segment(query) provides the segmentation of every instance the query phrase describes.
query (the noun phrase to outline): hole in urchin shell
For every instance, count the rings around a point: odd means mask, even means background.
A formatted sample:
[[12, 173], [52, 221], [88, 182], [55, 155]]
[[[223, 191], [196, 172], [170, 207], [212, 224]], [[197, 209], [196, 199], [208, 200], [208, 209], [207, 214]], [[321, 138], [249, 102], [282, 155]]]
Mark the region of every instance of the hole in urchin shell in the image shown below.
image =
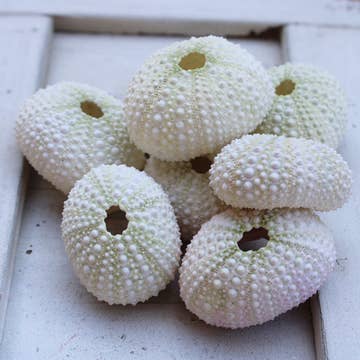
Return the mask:
[[197, 52], [192, 52], [180, 59], [179, 65], [182, 69], [187, 70], [191, 70], [201, 68], [205, 65], [206, 59], [205, 55]]
[[144, 155], [145, 159], [149, 159], [150, 158], [150, 154], [146, 153], [144, 153]]
[[93, 117], [95, 118], [99, 118], [103, 116], [104, 114], [102, 110], [95, 102], [86, 100], [80, 103], [81, 110], [88, 115]]
[[291, 94], [295, 88], [296, 85], [292, 80], [288, 79], [284, 79], [278, 86], [277, 84], [276, 91], [275, 89], [277, 95], [281, 95], [284, 96]]
[[190, 160], [191, 164], [191, 167], [195, 172], [203, 174], [208, 172], [210, 170], [212, 163], [212, 162], [208, 157], [204, 156], [200, 156]]
[[242, 237], [238, 242], [237, 244], [240, 250], [245, 251], [249, 251], [251, 250], [256, 251], [266, 246], [269, 240], [269, 237], [268, 232], [265, 228], [261, 227], [259, 228], [254, 228], [249, 231], [245, 232], [244, 232]]
[[120, 235], [127, 229], [129, 221], [128, 220], [126, 216], [126, 212], [125, 212], [115, 205], [116, 206], [112, 206], [106, 211], [107, 215], [108, 216], [104, 219], [106, 226], [107, 231], [111, 233], [113, 235]]

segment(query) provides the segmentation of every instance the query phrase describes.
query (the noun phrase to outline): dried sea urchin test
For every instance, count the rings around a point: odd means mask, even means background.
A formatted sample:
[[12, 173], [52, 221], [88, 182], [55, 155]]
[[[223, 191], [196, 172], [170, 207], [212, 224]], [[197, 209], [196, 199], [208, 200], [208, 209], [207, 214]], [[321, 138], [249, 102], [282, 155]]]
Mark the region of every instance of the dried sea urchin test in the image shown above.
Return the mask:
[[[303, 302], [316, 292], [334, 267], [335, 259], [335, 251], [333, 239], [327, 228], [311, 210], [303, 209], [298, 210], [278, 209], [272, 211], [240, 210], [233, 209], [214, 216], [211, 220], [205, 223], [189, 245], [180, 269], [180, 291], [187, 308], [207, 323], [221, 327], [238, 328], [259, 324], [272, 319]], [[245, 251], [246, 240], [251, 238], [253, 233], [263, 236], [262, 241], [268, 239], [266, 245], [256, 250]]]
[[344, 93], [336, 79], [326, 72], [309, 65], [287, 63], [280, 66], [271, 68], [269, 72], [276, 95], [271, 109], [256, 131], [260, 133], [267, 133], [312, 139], [326, 144], [331, 147], [336, 148], [339, 144], [344, 134], [346, 123], [346, 101]]
[[331, 148], [323, 144], [311, 140], [291, 138], [271, 135], [247, 135], [224, 147], [216, 157], [210, 172], [210, 184], [217, 196], [228, 204], [240, 208], [271, 209], [278, 207], [288, 207], [295, 208], [302, 207], [322, 211], [333, 210], [342, 206], [350, 195], [352, 179], [349, 167], [339, 154]]
[[208, 36], [177, 42], [153, 55], [143, 66], [131, 82], [125, 102], [125, 113], [129, 121], [129, 136], [140, 149], [160, 159], [173, 161], [188, 160], [204, 154], [212, 153], [235, 138], [254, 130], [264, 118], [272, 103], [273, 91], [269, 76], [260, 63], [252, 55], [242, 48], [220, 37]]
[[[179, 263], [181, 242], [175, 216], [167, 196], [159, 185], [143, 172], [123, 165], [103, 165], [92, 170], [76, 183], [65, 203], [62, 225], [62, 232], [66, 249], [76, 273], [85, 287], [100, 300], [104, 300], [110, 304], [135, 304], [157, 294], [173, 279]], [[116, 221], [112, 223], [123, 225], [118, 228], [114, 227], [109, 220], [111, 213], [118, 213], [122, 222]]]
[[65, 193], [69, 192], [74, 183], [92, 168], [101, 164], [124, 164], [142, 169], [145, 160], [143, 154], [130, 142], [121, 103], [115, 98], [103, 91], [84, 84], [69, 82], [62, 82], [40, 90], [27, 100], [21, 110], [16, 125], [17, 140], [22, 151], [34, 168], [57, 188]]
[[211, 164], [211, 157], [203, 156], [188, 162], [172, 162], [162, 161], [152, 157], [146, 161], [145, 171], [157, 181], [161, 185], [168, 195], [172, 205], [180, 227], [182, 235], [185, 239], [190, 239], [200, 228], [203, 223], [208, 220], [217, 213], [225, 209], [225, 205], [214, 194], [209, 185], [209, 176], [208, 171]]

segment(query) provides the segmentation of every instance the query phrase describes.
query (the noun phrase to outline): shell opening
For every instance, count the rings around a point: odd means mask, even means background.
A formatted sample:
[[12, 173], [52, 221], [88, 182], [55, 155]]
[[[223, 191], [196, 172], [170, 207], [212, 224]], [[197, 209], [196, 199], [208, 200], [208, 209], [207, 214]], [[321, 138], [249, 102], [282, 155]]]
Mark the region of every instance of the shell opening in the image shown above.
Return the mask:
[[266, 246], [269, 240], [268, 230], [262, 227], [258, 228], [252, 228], [250, 231], [244, 232], [242, 237], [238, 242], [237, 244], [240, 250], [245, 251], [256, 251]]
[[104, 220], [106, 227], [107, 231], [113, 235], [120, 235], [127, 229], [129, 221], [128, 220], [126, 216], [126, 212], [120, 209], [119, 206], [115, 205], [106, 210], [107, 216]]
[[210, 170], [212, 163], [212, 162], [208, 157], [204, 156], [200, 156], [190, 160], [191, 166], [191, 167], [195, 172], [203, 174], [208, 172]]
[[81, 110], [88, 115], [95, 118], [101, 118], [104, 114], [101, 108], [95, 102], [86, 100], [86, 101], [81, 102], [80, 105]]
[[205, 55], [198, 52], [191, 52], [185, 56], [180, 60], [179, 65], [182, 69], [187, 70], [191, 70], [198, 69], [204, 67], [205, 63], [206, 63], [206, 59]]
[[284, 96], [291, 94], [294, 90], [296, 86], [296, 85], [293, 81], [289, 79], [285, 79], [277, 85], [275, 91], [277, 95]]

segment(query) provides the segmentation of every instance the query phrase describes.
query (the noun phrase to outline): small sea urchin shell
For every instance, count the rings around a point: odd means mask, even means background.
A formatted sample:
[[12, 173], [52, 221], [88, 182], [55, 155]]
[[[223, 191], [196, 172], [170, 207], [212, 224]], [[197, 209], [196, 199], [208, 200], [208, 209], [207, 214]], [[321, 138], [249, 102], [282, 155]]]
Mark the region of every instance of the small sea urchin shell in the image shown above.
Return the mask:
[[129, 122], [130, 137], [138, 147], [160, 159], [173, 161], [188, 160], [204, 154], [213, 153], [233, 139], [254, 130], [264, 118], [272, 103], [273, 90], [267, 73], [259, 62], [243, 48], [219, 37], [208, 36], [175, 43], [153, 55], [144, 65], [131, 82], [125, 102], [125, 112]]
[[306, 138], [316, 140], [326, 144], [331, 147], [336, 148], [341, 140], [345, 131], [346, 119], [346, 101], [344, 93], [339, 84], [331, 75], [326, 72], [309, 65], [287, 63], [269, 70], [273, 85], [276, 95], [272, 107], [263, 123], [257, 128], [257, 132]]
[[209, 176], [208, 171], [210, 167], [211, 163], [210, 157], [205, 157], [197, 158], [190, 162], [172, 162], [162, 161], [150, 156], [145, 167], [145, 171], [157, 181], [161, 185], [168, 195], [172, 205], [180, 227], [182, 235], [184, 239], [190, 239], [200, 228], [203, 223], [208, 220], [217, 213], [225, 209], [225, 205], [214, 194], [209, 185]]
[[[209, 324], [231, 328], [239, 328], [259, 324], [272, 319], [303, 302], [316, 292], [334, 266], [335, 260], [335, 251], [333, 239], [327, 228], [311, 210], [303, 209], [299, 210], [277, 209], [272, 211], [240, 210], [231, 209], [215, 216], [209, 221], [205, 223], [189, 245], [180, 269], [180, 291], [187, 308]], [[266, 232], [269, 239], [266, 246], [257, 250], [244, 251], [239, 248], [246, 234], [250, 234], [253, 228]]]
[[235, 207], [243, 208], [270, 209], [278, 207], [289, 207], [293, 208], [302, 207], [322, 211], [333, 210], [342, 206], [349, 196], [351, 189], [351, 173], [347, 164], [335, 150], [323, 144], [310, 140], [270, 135], [247, 135], [224, 147], [216, 157], [210, 172], [210, 183], [216, 195], [226, 203]]
[[[76, 183], [65, 203], [62, 225], [62, 232], [66, 249], [75, 271], [83, 285], [100, 300], [104, 300], [110, 304], [135, 304], [159, 293], [174, 276], [180, 257], [180, 238], [175, 216], [167, 196], [158, 184], [144, 173], [124, 165], [103, 165], [92, 170]], [[109, 232], [105, 219], [114, 208], [122, 211], [125, 224], [121, 231]]]
[[115, 98], [103, 91], [84, 84], [68, 82], [62, 82], [38, 91], [26, 101], [19, 114], [16, 129], [18, 143], [23, 153], [34, 168], [57, 188], [65, 193], [69, 192], [74, 183], [92, 168], [101, 164], [122, 164], [142, 168], [145, 161], [143, 154], [130, 142], [121, 103]]

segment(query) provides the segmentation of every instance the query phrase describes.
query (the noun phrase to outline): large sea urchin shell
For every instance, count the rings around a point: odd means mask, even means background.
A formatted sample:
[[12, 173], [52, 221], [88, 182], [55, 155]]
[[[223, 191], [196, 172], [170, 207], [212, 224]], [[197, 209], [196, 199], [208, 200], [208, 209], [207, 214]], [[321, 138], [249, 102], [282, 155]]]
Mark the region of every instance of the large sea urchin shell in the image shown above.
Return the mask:
[[267, 73], [259, 62], [243, 48], [219, 37], [209, 36], [174, 43], [153, 55], [144, 65], [131, 82], [125, 102], [125, 112], [129, 122], [130, 137], [138, 147], [160, 159], [173, 161], [188, 160], [206, 154], [213, 153], [233, 139], [254, 130], [260, 124], [271, 105], [273, 97], [273, 89]]
[[145, 161], [143, 154], [130, 142], [127, 131], [127, 127], [122, 108], [122, 104], [115, 98], [103, 91], [83, 84], [68, 82], [62, 82], [38, 91], [26, 101], [19, 114], [16, 129], [18, 143], [23, 153], [34, 168], [57, 188], [67, 194], [76, 181], [89, 171], [93, 167], [103, 164], [122, 164], [142, 168]]
[[[174, 276], [180, 257], [180, 238], [175, 216], [167, 196], [158, 184], [143, 172], [123, 165], [103, 165], [92, 170], [76, 183], [65, 203], [62, 225], [62, 232], [67, 252], [77, 275], [84, 286], [100, 300], [113, 304], [135, 304], [159, 293]], [[104, 220], [107, 216], [107, 212], [116, 207], [126, 213], [127, 227], [121, 234], [112, 235], [108, 230]]]
[[326, 144], [331, 147], [336, 148], [339, 144], [344, 134], [346, 123], [346, 100], [342, 89], [337, 81], [329, 74], [312, 66], [300, 64], [292, 64], [288, 63], [280, 66], [271, 68], [269, 71], [276, 94], [273, 105], [266, 118], [257, 129], [257, 132], [306, 138], [316, 140]]
[[[303, 302], [316, 292], [334, 266], [335, 260], [335, 251], [333, 239], [327, 228], [311, 210], [304, 209], [300, 210], [278, 209], [272, 211], [240, 210], [231, 209], [215, 216], [204, 225], [189, 245], [180, 269], [180, 291], [187, 308], [209, 324], [223, 327], [236, 328], [260, 324], [271, 319]], [[254, 228], [267, 229], [269, 240], [265, 246], [255, 251], [242, 251], [237, 244], [244, 234]]]
[[351, 173], [347, 164], [335, 150], [323, 144], [310, 140], [270, 135], [248, 135], [234, 141], [222, 149], [215, 159], [210, 172], [210, 183], [216, 195], [228, 204], [240, 208], [270, 209], [278, 207], [289, 207], [294, 208], [301, 207], [324, 211], [333, 210], [342, 206], [349, 196], [351, 189]]
[[[208, 220], [217, 213], [225, 209], [225, 204], [216, 197], [209, 185], [209, 175], [206, 168], [200, 169], [201, 173], [193, 169], [192, 162], [172, 162], [162, 161], [152, 157], [146, 162], [145, 171], [157, 181], [161, 185], [168, 195], [172, 205], [180, 227], [182, 235], [184, 239], [190, 239], [200, 228], [203, 223]], [[207, 165], [206, 160], [208, 159], [210, 167], [210, 158], [203, 157], [195, 160], [199, 163], [199, 167]]]

